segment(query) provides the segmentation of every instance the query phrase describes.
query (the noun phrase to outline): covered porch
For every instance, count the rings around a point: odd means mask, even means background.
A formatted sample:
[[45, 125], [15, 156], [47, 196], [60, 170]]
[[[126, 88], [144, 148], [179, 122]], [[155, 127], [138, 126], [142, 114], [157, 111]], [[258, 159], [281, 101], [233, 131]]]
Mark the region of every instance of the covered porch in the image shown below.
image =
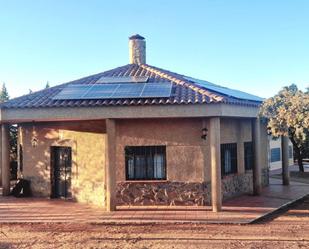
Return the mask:
[[[232, 108], [226, 105], [211, 105], [203, 108], [192, 108], [189, 106], [182, 107], [181, 109], [172, 107], [157, 107], [133, 109], [129, 113], [119, 109], [106, 108], [98, 109], [94, 113], [93, 109], [81, 108], [69, 110], [70, 109], [49, 109], [48, 112], [44, 109], [29, 110], [3, 110], [1, 130], [1, 160], [3, 195], [6, 196], [10, 193], [9, 150], [9, 124], [18, 124], [26, 123], [35, 125], [40, 124], [42, 125], [49, 122], [80, 122], [97, 121], [104, 122], [104, 128], [101, 132], [106, 137], [101, 141], [104, 145], [105, 161], [101, 166], [104, 167], [104, 177], [101, 177], [100, 183], [105, 184], [105, 207], [107, 211], [117, 211], [117, 167], [117, 147], [119, 139], [116, 134], [119, 132], [119, 121], [123, 121], [122, 124], [124, 128], [126, 124], [126, 120], [145, 120], [158, 119], [162, 120], [167, 119], [194, 120], [198, 120], [194, 124], [197, 128], [192, 131], [195, 141], [194, 148], [198, 148], [204, 161], [199, 166], [202, 173], [202, 179], [206, 175], [210, 177], [210, 186], [208, 189], [210, 193], [211, 207], [197, 207], [205, 211], [210, 209], [215, 212], [222, 211], [222, 177], [221, 166], [222, 120], [248, 120], [251, 133], [251, 137], [253, 148], [252, 182], [254, 195], [260, 195], [262, 189], [261, 168], [265, 163], [261, 161], [262, 156], [266, 157], [262, 150], [261, 137], [265, 136], [261, 127], [261, 123], [257, 117], [257, 108], [252, 108], [235, 106]], [[170, 139], [177, 139], [184, 133], [177, 133]], [[238, 144], [240, 138], [242, 145], [244, 141], [239, 136], [234, 142]], [[185, 128], [190, 127], [190, 122], [179, 131], [186, 131]], [[143, 125], [135, 128], [135, 123], [130, 122], [136, 131]], [[209, 172], [206, 173], [206, 162], [209, 166]], [[158, 134], [162, 130], [155, 126]], [[45, 168], [49, 170], [48, 159]], [[146, 142], [155, 140], [146, 139], [142, 137]], [[288, 174], [286, 173], [284, 178], [288, 179]], [[161, 143], [164, 140], [156, 140]], [[283, 148], [283, 156], [286, 150]], [[124, 170], [120, 173], [124, 176]], [[166, 141], [162, 143], [166, 146]], [[189, 171], [184, 171], [184, 175]], [[188, 139], [185, 136], [183, 140]], [[287, 180], [284, 184], [288, 184]], [[76, 146], [73, 142], [73, 147]]]
[[[210, 150], [211, 181], [210, 183], [211, 207], [205, 207], [205, 210], [211, 210], [215, 212], [218, 212], [222, 210], [222, 178], [221, 173], [220, 128], [217, 128], [221, 126], [219, 117], [216, 117], [207, 119], [207, 127], [209, 128], [206, 134]], [[117, 140], [116, 136], [117, 128], [117, 120], [113, 119], [105, 119], [107, 120], [102, 120], [104, 128], [101, 132], [106, 133], [105, 148], [106, 157], [105, 160], [105, 180], [102, 178], [106, 185], [106, 201], [105, 203], [107, 211], [123, 210], [125, 207], [117, 207], [116, 193], [117, 189], [116, 170], [117, 170], [116, 163], [116, 148]], [[261, 144], [260, 142], [261, 134], [260, 120], [256, 119], [252, 119], [251, 126], [253, 145], [253, 184], [253, 195], [259, 196], [262, 190], [261, 171], [260, 150]], [[3, 195], [6, 196], [10, 193], [9, 168], [9, 133], [8, 124], [2, 124], [1, 128], [2, 168]], [[283, 165], [283, 184], [288, 185], [289, 181], [288, 163]], [[285, 163], [284, 156], [286, 152], [285, 141], [283, 138], [283, 154], [283, 163]], [[141, 207], [131, 207], [130, 209], [140, 210], [147, 207], [147, 204]], [[166, 206], [162, 206], [163, 210], [164, 208], [170, 209]], [[184, 207], [185, 210], [192, 207]], [[153, 209], [148, 206], [151, 211]], [[193, 206], [192, 209], [196, 209]]]

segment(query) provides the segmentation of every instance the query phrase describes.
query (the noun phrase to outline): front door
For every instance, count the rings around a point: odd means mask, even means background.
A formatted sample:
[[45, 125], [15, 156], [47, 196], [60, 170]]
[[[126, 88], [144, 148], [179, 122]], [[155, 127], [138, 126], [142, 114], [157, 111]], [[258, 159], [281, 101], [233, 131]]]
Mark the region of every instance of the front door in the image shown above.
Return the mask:
[[71, 147], [53, 146], [51, 148], [51, 184], [52, 190], [51, 197], [56, 198], [71, 198], [71, 174], [72, 168], [71, 153]]

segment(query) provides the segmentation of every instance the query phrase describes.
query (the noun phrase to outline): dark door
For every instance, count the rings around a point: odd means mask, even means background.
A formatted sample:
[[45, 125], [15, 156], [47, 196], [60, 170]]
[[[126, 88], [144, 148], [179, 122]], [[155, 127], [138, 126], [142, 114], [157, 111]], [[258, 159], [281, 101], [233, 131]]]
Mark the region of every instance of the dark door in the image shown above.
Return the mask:
[[69, 147], [62, 147], [55, 146], [51, 147], [51, 177], [52, 193], [52, 197], [55, 198], [70, 198], [71, 196], [71, 171], [72, 167], [71, 154], [71, 148]]

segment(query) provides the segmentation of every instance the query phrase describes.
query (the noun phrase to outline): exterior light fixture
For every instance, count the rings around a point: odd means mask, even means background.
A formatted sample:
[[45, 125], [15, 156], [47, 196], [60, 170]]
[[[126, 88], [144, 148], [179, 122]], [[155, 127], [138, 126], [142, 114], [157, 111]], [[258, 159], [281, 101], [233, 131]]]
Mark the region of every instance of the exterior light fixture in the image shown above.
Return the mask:
[[33, 122], [32, 130], [32, 134], [31, 143], [32, 147], [34, 147], [34, 148], [38, 146], [38, 141], [37, 134], [35, 129], [34, 120]]
[[206, 140], [208, 133], [208, 129], [207, 128], [203, 128], [202, 130], [202, 134], [201, 138], [205, 140]]
[[35, 137], [34, 136], [31, 140], [31, 144], [33, 148], [34, 146], [34, 148], [38, 146], [38, 139]]

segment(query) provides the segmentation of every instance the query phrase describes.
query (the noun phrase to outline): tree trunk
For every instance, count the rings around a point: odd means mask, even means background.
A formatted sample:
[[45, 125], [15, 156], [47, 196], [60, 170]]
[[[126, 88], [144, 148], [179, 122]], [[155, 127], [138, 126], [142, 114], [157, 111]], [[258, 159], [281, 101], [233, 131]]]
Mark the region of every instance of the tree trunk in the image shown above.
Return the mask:
[[289, 137], [294, 147], [294, 152], [295, 152], [300, 172], [304, 172], [303, 160], [303, 156], [301, 152], [301, 148], [298, 147], [298, 145], [295, 140], [293, 136], [292, 134], [292, 136], [290, 135]]
[[297, 161], [298, 160], [299, 171], [301, 172], [304, 172], [304, 167], [302, 157], [300, 157], [302, 156], [298, 157]]

